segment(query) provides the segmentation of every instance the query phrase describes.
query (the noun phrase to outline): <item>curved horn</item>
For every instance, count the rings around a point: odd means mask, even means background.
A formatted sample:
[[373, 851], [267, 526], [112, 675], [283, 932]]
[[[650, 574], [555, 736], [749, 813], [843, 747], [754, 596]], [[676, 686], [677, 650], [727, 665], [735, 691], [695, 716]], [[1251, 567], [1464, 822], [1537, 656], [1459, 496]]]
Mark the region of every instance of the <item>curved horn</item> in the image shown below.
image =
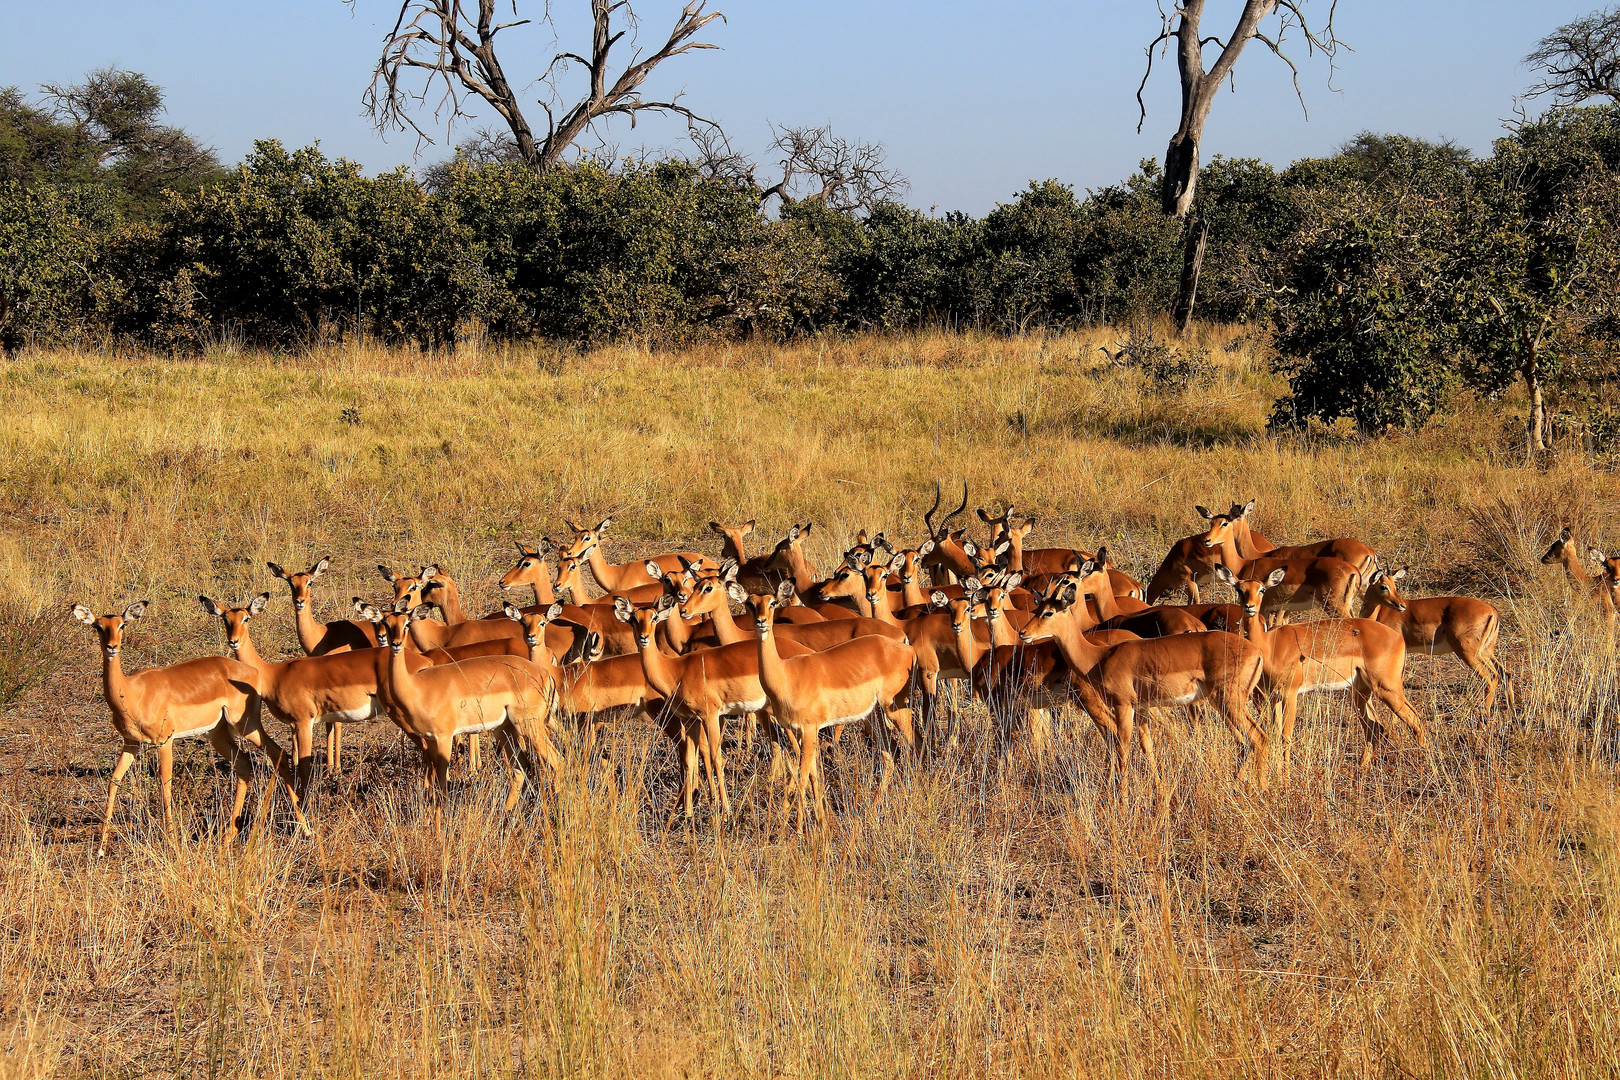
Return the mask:
[[953, 519], [964, 513], [968, 503], [968, 483], [964, 480], [962, 500], [958, 508], [949, 514], [940, 522], [940, 531], [948, 530], [949, 524]]
[[942, 497], [941, 488], [939, 483], [936, 479], [936, 493], [933, 505], [924, 515], [925, 520], [925, 524], [931, 537], [937, 536], [937, 531], [933, 524], [932, 519], [933, 515], [939, 509]]

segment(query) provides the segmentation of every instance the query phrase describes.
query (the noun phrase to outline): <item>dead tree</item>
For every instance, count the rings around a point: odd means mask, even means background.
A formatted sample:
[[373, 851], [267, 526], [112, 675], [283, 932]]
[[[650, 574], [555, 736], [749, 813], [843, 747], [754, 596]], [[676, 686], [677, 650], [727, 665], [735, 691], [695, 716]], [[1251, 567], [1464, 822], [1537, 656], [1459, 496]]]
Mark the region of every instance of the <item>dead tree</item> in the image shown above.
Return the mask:
[[[1147, 66], [1137, 92], [1140, 132], [1147, 116], [1142, 94], [1153, 68], [1155, 52], [1175, 41], [1181, 88], [1180, 120], [1166, 150], [1161, 188], [1162, 212], [1184, 221], [1184, 263], [1173, 316], [1182, 332], [1190, 325], [1205, 245], [1206, 224], [1190, 218], [1199, 171], [1202, 135], [1217, 92], [1234, 74], [1236, 64], [1246, 44], [1257, 39], [1290, 68], [1302, 109], [1304, 105], [1297, 66], [1285, 49], [1286, 34], [1296, 30], [1303, 36], [1308, 54], [1320, 51], [1332, 59], [1340, 46], [1333, 27], [1338, 0], [1329, 0], [1326, 20], [1319, 31], [1307, 21], [1303, 9], [1307, 0], [1245, 0], [1234, 29], [1224, 43], [1218, 36], [1203, 36], [1200, 27], [1207, 0], [1183, 0], [1168, 11], [1160, 0], [1161, 31], [1146, 48]], [[1204, 49], [1212, 44], [1220, 48], [1213, 65], [1205, 70]], [[1269, 34], [1264, 24], [1274, 16], [1276, 21]]]
[[[496, 39], [504, 31], [532, 21], [517, 17], [517, 0], [511, 0], [512, 20], [497, 21], [497, 0], [401, 0], [398, 18], [386, 38], [363, 104], [379, 130], [412, 130], [423, 143], [433, 141], [414, 114], [427, 107], [447, 129], [468, 116], [473, 99], [482, 100], [509, 127], [518, 157], [540, 173], [548, 170], [599, 120], [627, 115], [633, 127], [639, 114], [647, 112], [680, 115], [692, 126], [713, 124], [682, 104], [678, 93], [663, 101], [645, 98], [640, 88], [660, 63], [687, 52], [718, 47], [694, 38], [710, 23], [725, 16], [705, 10], [708, 0], [693, 0], [685, 5], [663, 45], [650, 54], [633, 53], [616, 78], [610, 75], [610, 55], [637, 23], [630, 0], [590, 0], [593, 28], [590, 55], [569, 51], [555, 53], [538, 79], [552, 95], [537, 102], [547, 115], [544, 133], [535, 132], [496, 52]], [[557, 80], [571, 65], [581, 66], [588, 75], [588, 87], [574, 104], [565, 107]]]
[[774, 197], [782, 203], [817, 202], [842, 213], [869, 212], [884, 200], [900, 196], [910, 185], [904, 174], [887, 166], [885, 149], [881, 143], [856, 143], [834, 135], [829, 126], [785, 127], [774, 129], [773, 150], [780, 153], [780, 178], [766, 186], [755, 177], [759, 165], [733, 149], [723, 134], [707, 131], [693, 133], [697, 163], [704, 175], [752, 186], [758, 191], [762, 205]]
[[1569, 105], [1596, 98], [1606, 98], [1611, 102], [1620, 103], [1620, 7], [1598, 11], [1560, 26], [1540, 41], [1536, 49], [1525, 57], [1525, 63], [1543, 72], [1543, 78], [1525, 94], [1528, 99], [1551, 95], [1556, 105]]

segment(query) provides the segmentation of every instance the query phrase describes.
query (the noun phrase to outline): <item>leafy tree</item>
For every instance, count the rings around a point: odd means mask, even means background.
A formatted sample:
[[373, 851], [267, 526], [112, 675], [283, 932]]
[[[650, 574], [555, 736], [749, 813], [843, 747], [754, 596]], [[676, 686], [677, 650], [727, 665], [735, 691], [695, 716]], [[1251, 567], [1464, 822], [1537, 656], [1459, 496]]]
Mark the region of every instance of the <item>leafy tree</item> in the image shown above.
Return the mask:
[[1270, 422], [1273, 427], [1298, 427], [1313, 417], [1328, 422], [1349, 416], [1362, 432], [1377, 433], [1389, 426], [1417, 427], [1442, 408], [1456, 387], [1457, 338], [1446, 315], [1447, 270], [1458, 224], [1455, 210], [1447, 201], [1405, 192], [1388, 192], [1355, 181], [1343, 187], [1301, 191], [1301, 226], [1283, 247], [1279, 300], [1274, 316], [1278, 368], [1289, 376], [1290, 392], [1277, 402]]

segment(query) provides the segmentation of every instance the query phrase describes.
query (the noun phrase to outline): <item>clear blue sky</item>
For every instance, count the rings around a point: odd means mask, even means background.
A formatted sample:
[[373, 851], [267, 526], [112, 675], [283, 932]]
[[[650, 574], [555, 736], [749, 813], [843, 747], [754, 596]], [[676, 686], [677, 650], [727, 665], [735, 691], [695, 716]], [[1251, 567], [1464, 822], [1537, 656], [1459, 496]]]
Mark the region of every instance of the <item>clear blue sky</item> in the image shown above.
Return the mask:
[[[676, 58], [657, 72], [646, 89], [656, 96], [684, 88], [690, 106], [723, 122], [737, 147], [759, 153], [769, 141], [768, 124], [832, 124], [843, 136], [885, 143], [892, 163], [912, 178], [911, 204], [982, 213], [1032, 180], [1056, 177], [1083, 189], [1119, 181], [1144, 157], [1161, 155], [1175, 121], [1177, 94], [1173, 62], [1155, 68], [1147, 124], [1138, 136], [1134, 92], [1158, 17], [1152, 0], [1003, 0], [980, 2], [719, 0], [729, 21], [709, 28], [720, 49]], [[0, 85], [72, 80], [91, 68], [111, 63], [144, 72], [167, 89], [170, 118], [215, 146], [227, 162], [239, 159], [257, 138], [276, 137], [295, 146], [318, 140], [327, 152], [379, 169], [446, 156], [443, 140], [416, 158], [411, 137], [380, 138], [361, 116], [360, 99], [396, 1], [285, 0], [251, 3], [244, 0], [0, 0]], [[1593, 0], [1340, 0], [1339, 33], [1354, 51], [1341, 53], [1331, 90], [1325, 61], [1299, 58], [1310, 120], [1306, 121], [1280, 62], [1253, 45], [1240, 62], [1236, 94], [1222, 93], [1206, 134], [1206, 153], [1253, 156], [1279, 163], [1329, 151], [1364, 128], [1451, 139], [1485, 151], [1531, 76], [1518, 61], [1548, 29], [1601, 5]], [[535, 78], [553, 51], [550, 29], [511, 30], [502, 59], [513, 80]], [[605, 134], [621, 151], [676, 146], [685, 132], [678, 123], [619, 123]], [[585, 51], [585, 0], [552, 0], [564, 46]], [[661, 40], [680, 4], [671, 0], [641, 0], [643, 38]], [[1239, 0], [1210, 0], [1205, 33], [1227, 34]], [[518, 0], [520, 14], [540, 9], [535, 0]]]

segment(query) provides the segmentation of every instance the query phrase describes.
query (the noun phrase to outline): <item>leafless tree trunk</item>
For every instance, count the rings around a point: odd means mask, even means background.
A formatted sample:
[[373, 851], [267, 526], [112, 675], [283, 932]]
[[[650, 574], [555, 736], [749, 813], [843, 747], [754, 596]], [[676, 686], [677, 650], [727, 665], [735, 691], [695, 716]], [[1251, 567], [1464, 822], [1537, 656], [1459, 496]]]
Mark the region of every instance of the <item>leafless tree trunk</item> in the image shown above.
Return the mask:
[[[1180, 120], [1166, 150], [1161, 188], [1162, 212], [1185, 221], [1193, 204], [1200, 167], [1202, 135], [1218, 89], [1232, 76], [1239, 57], [1249, 41], [1258, 40], [1290, 68], [1302, 108], [1305, 104], [1298, 82], [1298, 68], [1284, 49], [1286, 33], [1296, 28], [1303, 34], [1308, 52], [1321, 51], [1332, 57], [1340, 46], [1333, 29], [1337, 0], [1328, 0], [1328, 15], [1320, 33], [1308, 23], [1302, 9], [1307, 0], [1245, 0], [1236, 25], [1227, 40], [1200, 34], [1206, 0], [1184, 0], [1168, 11], [1160, 4], [1161, 32], [1147, 47], [1147, 66], [1137, 92], [1140, 114], [1138, 132], [1145, 122], [1146, 110], [1142, 94], [1152, 70], [1155, 51], [1175, 40], [1181, 91]], [[1190, 324], [1204, 245], [1202, 235], [1195, 240], [1189, 228], [1185, 245], [1181, 285], [1174, 309], [1182, 326]], [[1206, 72], [1203, 48], [1211, 43], [1221, 48], [1213, 65]], [[1277, 20], [1273, 33], [1265, 33], [1262, 25], [1273, 15]]]
[[[433, 141], [413, 114], [430, 106], [435, 121], [443, 120], [447, 129], [467, 114], [471, 99], [482, 99], [510, 129], [518, 156], [537, 171], [548, 171], [596, 121], [616, 115], [629, 116], [632, 126], [641, 112], [671, 113], [685, 117], [690, 125], [712, 125], [680, 103], [679, 93], [666, 100], [644, 99], [640, 88], [660, 62], [693, 50], [718, 47], [692, 39], [722, 13], [705, 11], [708, 0], [687, 2], [663, 46], [645, 57], [637, 51], [616, 77], [610, 77], [610, 54], [637, 22], [629, 0], [590, 0], [594, 29], [589, 57], [573, 51], [554, 54], [538, 80], [550, 88], [555, 100], [561, 100], [556, 79], [573, 63], [586, 69], [589, 87], [573, 106], [555, 109], [550, 101], [539, 100], [548, 120], [543, 136], [535, 133], [495, 50], [499, 33], [532, 21], [516, 17], [516, 0], [511, 0], [514, 19], [501, 23], [496, 16], [497, 0], [401, 0], [398, 18], [388, 34], [363, 104], [379, 129], [412, 130], [421, 141]], [[405, 85], [419, 71], [420, 85]], [[615, 17], [625, 25], [615, 29]]]
[[1179, 335], [1186, 336], [1190, 329], [1196, 298], [1198, 282], [1205, 251], [1209, 226], [1207, 220], [1194, 215], [1188, 219], [1185, 228], [1183, 263], [1176, 304], [1172, 314]]

